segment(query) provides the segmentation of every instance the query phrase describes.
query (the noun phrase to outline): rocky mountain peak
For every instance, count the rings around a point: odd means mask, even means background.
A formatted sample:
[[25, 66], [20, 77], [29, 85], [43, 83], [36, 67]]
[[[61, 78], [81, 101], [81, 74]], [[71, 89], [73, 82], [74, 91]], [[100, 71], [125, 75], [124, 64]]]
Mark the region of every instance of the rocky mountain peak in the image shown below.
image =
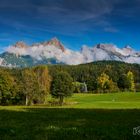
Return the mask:
[[27, 48], [28, 46], [22, 41], [18, 41], [14, 46], [17, 48]]
[[103, 44], [99, 43], [98, 45], [97, 43], [97, 48], [102, 48], [103, 46]]
[[55, 37], [53, 38], [49, 41], [44, 44], [48, 45], [52, 45], [62, 50], [63, 53], [65, 50], [65, 49], [62, 43]]
[[[136, 51], [133, 49], [128, 45], [123, 48], [118, 48], [116, 45], [112, 44], [102, 43], [98, 44], [93, 47], [90, 47], [85, 45], [78, 51], [74, 51], [64, 47], [60, 41], [56, 38], [54, 38], [49, 41], [41, 42], [42, 43], [33, 44], [32, 46], [28, 46], [22, 41], [17, 42], [14, 46], [9, 46], [11, 47], [7, 48], [6, 53], [4, 53], [0, 54], [0, 58], [1, 58], [0, 62], [0, 66], [3, 65], [3, 61], [7, 63], [7, 65], [12, 63], [12, 65], [17, 65], [21, 66], [22, 64], [19, 63], [25, 63], [25, 66], [29, 60], [32, 64], [30, 65], [43, 64], [50, 64], [50, 60], [52, 64], [62, 63], [63, 64], [75, 65], [79, 64], [93, 62], [95, 61], [106, 60], [123, 61], [129, 63], [136, 63], [140, 64], [140, 52]], [[12, 56], [14, 58], [11, 60]]]
[[82, 52], [89, 49], [89, 47], [85, 45], [83, 45], [81, 49], [81, 53]]
[[123, 49], [126, 49], [132, 51], [133, 50], [131, 46], [130, 45], [126, 45]]
[[136, 51], [128, 45], [127, 45], [121, 50], [124, 50], [122, 51], [128, 55], [132, 54]]
[[104, 50], [114, 51], [115, 47], [113, 44], [107, 44], [99, 43], [101, 44], [97, 44], [96, 48]]

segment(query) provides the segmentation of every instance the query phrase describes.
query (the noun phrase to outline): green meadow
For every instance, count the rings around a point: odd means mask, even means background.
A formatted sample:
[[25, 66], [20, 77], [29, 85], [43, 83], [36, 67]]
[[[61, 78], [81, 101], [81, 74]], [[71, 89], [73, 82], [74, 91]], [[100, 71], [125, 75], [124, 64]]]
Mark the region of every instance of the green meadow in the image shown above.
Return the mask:
[[139, 134], [133, 135], [133, 128], [140, 126], [140, 93], [116, 93], [114, 94], [74, 94], [71, 98], [65, 99], [65, 105], [61, 106], [50, 106], [46, 105], [30, 106], [0, 106], [0, 140], [72, 140], [70, 139], [77, 140], [108, 140], [113, 139], [124, 140], [140, 139]]
[[140, 109], [140, 93], [119, 93], [121, 94], [115, 93], [117, 94], [78, 94], [74, 95], [71, 99], [73, 100], [71, 101], [75, 101], [75, 105], [72, 106], [75, 108], [87, 108], [104, 109], [137, 109], [135, 108]]

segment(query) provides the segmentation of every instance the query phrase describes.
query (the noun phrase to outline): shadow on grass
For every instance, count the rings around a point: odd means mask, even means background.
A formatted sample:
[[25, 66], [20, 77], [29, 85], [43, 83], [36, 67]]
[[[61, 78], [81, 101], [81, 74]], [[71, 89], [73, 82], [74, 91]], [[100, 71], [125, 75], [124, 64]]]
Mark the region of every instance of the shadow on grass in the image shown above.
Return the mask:
[[139, 126], [140, 126], [140, 110], [113, 110], [91, 109], [86, 109], [54, 108], [26, 108], [22, 111], [0, 110], [0, 140], [72, 140], [70, 139], [77, 140], [92, 140], [96, 140], [108, 139], [106, 140], [115, 139], [140, 139], [140, 135], [133, 135], [133, 128]]

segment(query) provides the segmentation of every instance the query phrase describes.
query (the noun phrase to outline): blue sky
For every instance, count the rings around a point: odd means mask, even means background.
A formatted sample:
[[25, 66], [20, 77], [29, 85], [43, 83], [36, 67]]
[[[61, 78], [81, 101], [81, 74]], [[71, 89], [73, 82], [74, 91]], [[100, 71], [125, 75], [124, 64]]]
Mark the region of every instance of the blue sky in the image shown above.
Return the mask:
[[8, 45], [13, 44], [17, 41], [22, 40], [29, 44], [43, 41], [51, 39], [52, 37], [56, 37], [63, 42], [65, 46], [74, 50], [79, 50], [83, 44], [84, 45], [93, 46], [98, 43], [112, 43], [116, 45], [121, 48], [126, 45], [130, 45], [137, 50], [139, 50], [140, 42], [140, 0], [0, 0], [0, 52], [4, 51], [4, 50]]

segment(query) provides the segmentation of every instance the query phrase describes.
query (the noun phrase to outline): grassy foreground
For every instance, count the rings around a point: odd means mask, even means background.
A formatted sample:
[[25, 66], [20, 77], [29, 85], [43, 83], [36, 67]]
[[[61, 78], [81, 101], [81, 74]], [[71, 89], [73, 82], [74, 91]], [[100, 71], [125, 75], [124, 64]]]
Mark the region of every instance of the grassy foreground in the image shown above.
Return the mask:
[[117, 139], [140, 139], [140, 135], [133, 135], [133, 128], [139, 126], [140, 126], [140, 94], [128, 93], [123, 94], [108, 94], [104, 95], [80, 94], [75, 95], [70, 99], [67, 100], [69, 101], [77, 103], [73, 105], [69, 105], [61, 107], [53, 108], [55, 107], [37, 106], [28, 107], [22, 106], [16, 106], [0, 107], [0, 140], [72, 140], [70, 139], [77, 140], [101, 140], [106, 139], [104, 140]]

